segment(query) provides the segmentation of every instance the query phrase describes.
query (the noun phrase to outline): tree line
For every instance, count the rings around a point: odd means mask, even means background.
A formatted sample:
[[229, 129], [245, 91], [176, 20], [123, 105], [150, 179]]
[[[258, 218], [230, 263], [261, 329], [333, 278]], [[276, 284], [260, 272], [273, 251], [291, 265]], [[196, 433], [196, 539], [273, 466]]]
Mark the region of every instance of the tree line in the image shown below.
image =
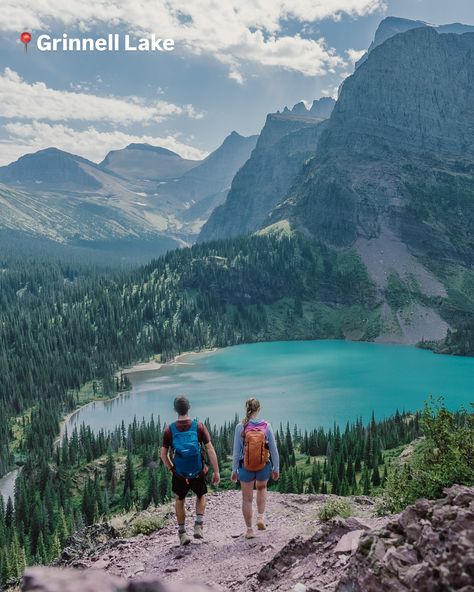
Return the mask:
[[[157, 506], [171, 500], [171, 485], [170, 474], [160, 461], [163, 429], [160, 419], [151, 417], [148, 421], [135, 419], [127, 428], [124, 423], [107, 433], [103, 429], [96, 433], [84, 424], [65, 436], [51, 457], [38, 466], [35, 487], [30, 482], [31, 471], [23, 470], [17, 479], [14, 503], [10, 498], [6, 505], [0, 499], [0, 581], [5, 583], [19, 576], [27, 564], [47, 564], [57, 557], [70, 535], [79, 529], [131, 509], [145, 509], [152, 505]], [[360, 419], [341, 430], [338, 425], [328, 430], [321, 428], [303, 432], [296, 427], [291, 430], [289, 424], [274, 431], [281, 458], [281, 479], [270, 487], [285, 493], [334, 493], [340, 495], [369, 493], [371, 488], [383, 484], [377, 476], [385, 449], [405, 444], [420, 435], [419, 416], [396, 413], [394, 417], [378, 422], [373, 418], [365, 427]], [[224, 487], [234, 487], [229, 478], [234, 430], [239, 419], [236, 417], [219, 428], [206, 421], [224, 475]]]

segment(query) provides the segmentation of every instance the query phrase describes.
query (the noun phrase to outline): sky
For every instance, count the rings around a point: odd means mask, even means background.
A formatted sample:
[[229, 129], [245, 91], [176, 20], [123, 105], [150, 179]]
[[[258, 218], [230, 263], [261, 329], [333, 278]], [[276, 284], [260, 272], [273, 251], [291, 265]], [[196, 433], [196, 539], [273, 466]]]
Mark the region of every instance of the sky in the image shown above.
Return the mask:
[[[87, 4], [82, 0], [2, 0], [0, 19], [0, 165], [4, 165], [27, 153], [54, 146], [100, 163], [109, 150], [122, 148], [132, 142], [143, 142], [168, 148], [187, 158], [201, 159], [220, 145], [225, 137], [234, 130], [244, 135], [258, 133], [264, 124], [266, 115], [303, 100], [308, 104], [322, 96], [335, 96], [342, 80], [353, 72], [355, 61], [369, 45], [381, 20], [387, 16], [418, 19], [435, 24], [458, 22], [474, 25], [474, 0], [284, 0], [96, 0]], [[118, 52], [40, 52], [35, 44], [39, 35], [101, 38], [110, 33], [119, 33], [122, 47]], [[133, 46], [154, 34], [158, 38], [172, 38], [175, 43], [174, 51], [123, 51], [125, 35], [129, 35]], [[30, 31], [33, 37], [26, 53], [19, 37], [21, 31]]]

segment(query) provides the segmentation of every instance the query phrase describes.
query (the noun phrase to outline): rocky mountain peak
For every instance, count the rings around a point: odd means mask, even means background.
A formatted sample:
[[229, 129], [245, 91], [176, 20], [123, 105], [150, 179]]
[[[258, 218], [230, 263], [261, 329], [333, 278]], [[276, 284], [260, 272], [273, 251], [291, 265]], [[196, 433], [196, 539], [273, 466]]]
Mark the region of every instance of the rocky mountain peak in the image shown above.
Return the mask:
[[97, 168], [96, 164], [82, 157], [67, 152], [54, 147], [50, 147], [33, 153], [22, 156], [16, 161], [6, 166], [0, 168], [0, 181], [6, 184], [30, 188], [38, 190], [46, 190], [66, 188], [93, 190], [99, 189], [101, 185], [94, 176], [94, 172]]
[[369, 47], [368, 50], [356, 64], [356, 68], [366, 61], [367, 57], [371, 51], [395, 35], [406, 32], [413, 29], [420, 28], [431, 28], [439, 34], [446, 34], [450, 33], [457, 34], [463, 34], [467, 32], [474, 32], [474, 26], [459, 23], [455, 23], [440, 25], [433, 25], [420, 20], [414, 20], [389, 16], [382, 20], [377, 29], [373, 41]]
[[294, 105], [291, 111], [291, 113], [295, 114], [296, 115], [307, 115], [308, 111], [304, 102], [300, 101]]
[[331, 97], [322, 97], [319, 99], [314, 100], [310, 109], [309, 112], [316, 117], [327, 119], [331, 116], [333, 110], [336, 103], [335, 99]]

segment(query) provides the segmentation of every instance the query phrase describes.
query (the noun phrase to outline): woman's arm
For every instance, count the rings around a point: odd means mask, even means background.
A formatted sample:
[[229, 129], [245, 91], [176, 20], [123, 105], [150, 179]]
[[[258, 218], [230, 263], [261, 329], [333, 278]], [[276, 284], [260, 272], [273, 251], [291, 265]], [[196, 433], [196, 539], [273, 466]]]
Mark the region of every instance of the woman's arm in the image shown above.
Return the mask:
[[280, 468], [280, 464], [279, 453], [277, 448], [275, 439], [273, 431], [271, 424], [267, 424], [267, 437], [271, 459], [273, 466], [273, 473], [279, 473]]
[[238, 423], [235, 429], [234, 438], [233, 454], [232, 465], [232, 470], [234, 473], [237, 472], [241, 458], [242, 446], [242, 433], [243, 427], [241, 423]]

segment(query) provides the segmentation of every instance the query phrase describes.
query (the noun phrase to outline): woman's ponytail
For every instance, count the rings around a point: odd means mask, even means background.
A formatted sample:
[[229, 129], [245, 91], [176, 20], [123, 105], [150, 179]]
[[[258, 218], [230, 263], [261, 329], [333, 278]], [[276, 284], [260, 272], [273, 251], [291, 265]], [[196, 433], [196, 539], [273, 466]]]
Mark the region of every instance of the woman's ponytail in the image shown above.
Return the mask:
[[252, 397], [247, 400], [245, 405], [246, 407], [246, 413], [245, 417], [242, 421], [243, 424], [246, 425], [248, 424], [253, 414], [259, 411], [260, 409], [260, 403], [257, 399]]

